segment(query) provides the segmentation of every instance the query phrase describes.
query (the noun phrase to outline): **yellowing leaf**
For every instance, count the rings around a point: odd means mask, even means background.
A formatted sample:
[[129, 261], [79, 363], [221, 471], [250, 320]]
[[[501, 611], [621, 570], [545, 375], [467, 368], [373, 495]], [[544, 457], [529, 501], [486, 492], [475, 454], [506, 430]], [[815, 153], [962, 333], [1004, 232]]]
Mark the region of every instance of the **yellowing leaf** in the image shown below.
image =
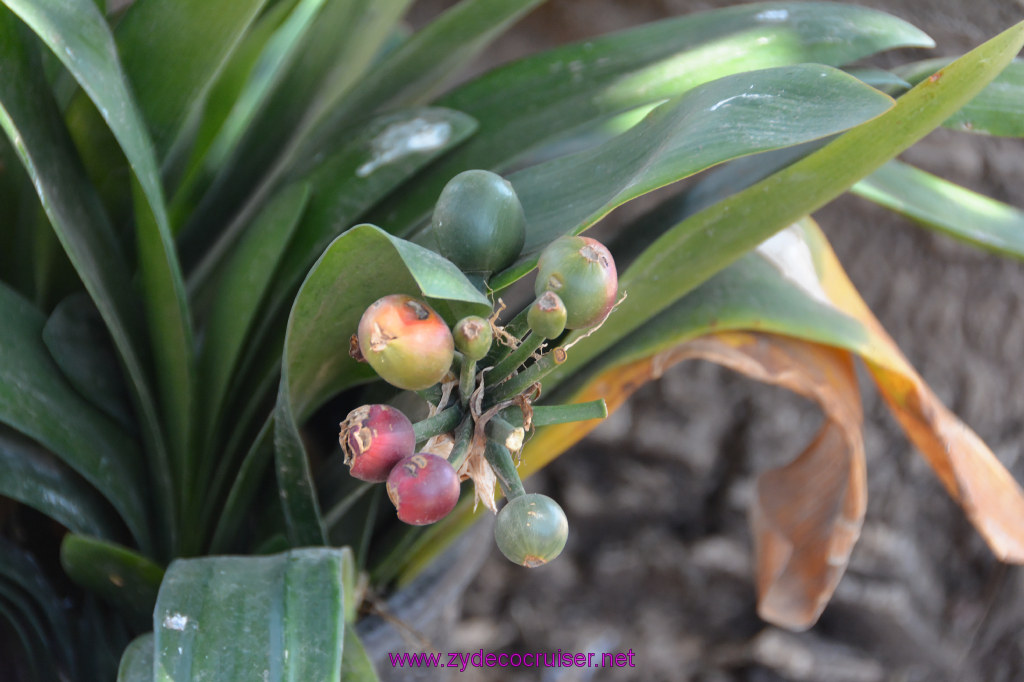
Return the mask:
[[847, 314], [858, 319], [869, 330], [869, 342], [855, 351], [860, 354], [894, 416], [934, 470], [954, 500], [960, 505], [1000, 561], [1024, 564], [1024, 494], [1018, 484], [974, 431], [945, 407], [909, 363], [858, 294], [820, 233], [815, 230], [816, 243], [811, 246], [817, 253], [822, 284], [830, 299]]

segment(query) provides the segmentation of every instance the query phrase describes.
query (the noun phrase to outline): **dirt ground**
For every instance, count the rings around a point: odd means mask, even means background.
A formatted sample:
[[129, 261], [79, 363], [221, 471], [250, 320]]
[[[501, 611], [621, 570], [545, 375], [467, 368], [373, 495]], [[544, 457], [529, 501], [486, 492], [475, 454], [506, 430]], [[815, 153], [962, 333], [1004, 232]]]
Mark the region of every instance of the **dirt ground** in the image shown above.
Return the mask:
[[[617, 670], [558, 668], [545, 670], [472, 668], [424, 679], [582, 682], [586, 680], [800, 681], [833, 682], [1024, 680], [1024, 570], [999, 565], [864, 381], [869, 490], [867, 519], [846, 575], [819, 623], [806, 633], [791, 633], [765, 624], [756, 616], [750, 535], [746, 519], [755, 473], [795, 456], [816, 430], [821, 417], [813, 406], [780, 390], [761, 386], [704, 363], [687, 363], [642, 390], [594, 434], [526, 484], [529, 490], [546, 492], [563, 503], [572, 533], [563, 557], [534, 571], [512, 566], [494, 549], [463, 598], [460, 617], [448, 642], [440, 632], [432, 643], [442, 651], [566, 652], [634, 652], [636, 667]], [[866, 301], [944, 402], [977, 431], [1020, 481], [1024, 481], [1024, 390], [1024, 264], [985, 254], [924, 231], [858, 198], [844, 197], [816, 215]], [[527, 19], [487, 57], [499, 62], [543, 47], [671, 15], [733, 2], [555, 0]], [[995, 140], [940, 131], [903, 158], [1000, 199], [1024, 207], [1024, 147], [1019, 140]], [[861, 2], [902, 15], [932, 35], [940, 46], [933, 54], [958, 54], [1024, 17], [1024, 4], [1014, 0], [903, 2]]]

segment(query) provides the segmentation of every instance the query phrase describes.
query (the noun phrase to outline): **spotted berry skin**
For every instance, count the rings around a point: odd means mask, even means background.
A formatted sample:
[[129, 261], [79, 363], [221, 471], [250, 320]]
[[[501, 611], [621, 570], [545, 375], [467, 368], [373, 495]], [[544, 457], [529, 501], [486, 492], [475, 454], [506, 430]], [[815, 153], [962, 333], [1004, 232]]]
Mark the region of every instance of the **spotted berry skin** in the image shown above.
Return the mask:
[[494, 535], [496, 543], [503, 554], [514, 563], [528, 567], [536, 567], [544, 564], [559, 556], [568, 538], [568, 523], [563, 510], [551, 497], [534, 493], [522, 495], [510, 501], [498, 514], [495, 522]]
[[415, 453], [415, 435], [411, 421], [399, 410], [388, 405], [372, 404], [359, 407], [352, 411], [341, 424], [339, 440], [345, 456], [345, 464], [349, 466], [351, 475], [360, 480], [372, 482], [384, 482], [397, 462]]
[[387, 479], [386, 489], [389, 497], [396, 508], [399, 519], [408, 524], [418, 526], [431, 524], [445, 517], [455, 506], [459, 498], [460, 488], [458, 475], [447, 460], [437, 455], [420, 452], [404, 459], [393, 468]]
[[615, 304], [618, 291], [617, 275], [614, 260], [606, 247], [595, 239], [579, 236], [566, 236], [555, 240], [544, 249], [539, 258], [535, 293], [539, 296], [548, 290], [556, 293], [563, 301], [567, 310], [566, 329], [584, 329], [600, 323], [608, 314]]
[[384, 380], [396, 387], [408, 390], [420, 390], [428, 388], [439, 382], [449, 372], [454, 356], [454, 342], [451, 332], [442, 318], [425, 302], [403, 294], [393, 294], [377, 300], [366, 309], [359, 323], [357, 332], [359, 349], [363, 357]]

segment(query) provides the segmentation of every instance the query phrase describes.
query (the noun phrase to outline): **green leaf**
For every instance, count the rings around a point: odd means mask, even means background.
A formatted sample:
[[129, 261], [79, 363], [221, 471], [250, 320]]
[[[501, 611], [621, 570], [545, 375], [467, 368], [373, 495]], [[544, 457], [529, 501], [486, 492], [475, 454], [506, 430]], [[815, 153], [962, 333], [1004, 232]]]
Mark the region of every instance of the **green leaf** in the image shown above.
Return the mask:
[[341, 679], [362, 682], [377, 682], [379, 679], [373, 665], [362, 643], [359, 639], [354, 627], [349, 627], [345, 629], [344, 642], [344, 647], [341, 666]]
[[[274, 283], [274, 293], [267, 307], [271, 312], [286, 305], [312, 265], [328, 245], [374, 202], [396, 188], [418, 170], [471, 135], [476, 128], [475, 122], [459, 112], [445, 109], [429, 108], [406, 110], [377, 117], [352, 137], [345, 146], [305, 176], [313, 189], [310, 203], [296, 236], [289, 245]], [[400, 249], [405, 242], [400, 240], [393, 243]], [[430, 277], [424, 271], [420, 277]]]
[[[977, 133], [1010, 137], [1024, 137], [1024, 59], [1016, 58], [1001, 73], [970, 101], [942, 124], [947, 127]], [[941, 78], [943, 69], [951, 60], [947, 58], [937, 58], [917, 62], [896, 68], [893, 72], [915, 85], [927, 78]]]
[[61, 544], [60, 557], [61, 564], [68, 576], [79, 586], [99, 596], [127, 615], [138, 625], [145, 625], [151, 617], [156, 602], [157, 594], [164, 572], [162, 568], [140, 554], [120, 545], [89, 536], [70, 533], [65, 535]]
[[738, 72], [804, 62], [839, 66], [892, 47], [932, 47], [931, 39], [908, 23], [884, 13], [850, 4], [780, 2], [732, 7], [668, 19], [537, 54], [489, 72], [441, 98], [437, 103], [468, 113], [480, 122], [480, 133], [419, 177], [398, 196], [368, 217], [397, 234], [406, 235], [432, 208], [445, 182], [459, 172], [473, 167], [504, 171], [530, 150], [546, 144], [580, 126], [592, 125], [608, 117], [674, 97], [701, 84]]
[[165, 158], [191, 117], [195, 117], [210, 87], [246, 31], [267, 0], [177, 0], [170, 2], [155, 0], [136, 0], [126, 12], [116, 27], [117, 46], [129, 82], [154, 143], [158, 158]]
[[214, 557], [174, 561], [170, 566], [161, 587], [154, 615], [155, 679], [181, 681], [201, 679], [334, 681], [340, 679], [344, 632], [344, 597], [341, 578], [344, 549], [302, 549], [276, 555], [260, 557]]
[[766, 238], [831, 200], [918, 140], [959, 109], [1000, 72], [1024, 45], [1024, 22], [993, 38], [947, 67], [939, 81], [926, 80], [901, 97], [890, 111], [841, 135], [826, 146], [765, 179], [685, 219], [656, 240], [620, 277], [620, 289], [629, 293], [605, 326], [574, 346], [567, 362], [549, 376], [544, 387], [549, 390], [605, 349], [646, 323], [651, 317]]
[[994, 252], [1024, 259], [1024, 211], [1012, 206], [985, 196], [899, 161], [892, 161], [852, 187], [852, 192], [962, 241]]
[[528, 226], [524, 257], [490, 283], [498, 291], [533, 269], [539, 249], [562, 234], [582, 232], [616, 207], [643, 194], [729, 159], [805, 142], [844, 130], [882, 113], [892, 105], [892, 100], [839, 70], [817, 65], [799, 65], [738, 74], [704, 84], [653, 110], [641, 123], [599, 147], [538, 165], [508, 176], [523, 204]]
[[0, 432], [0, 495], [30, 506], [73, 531], [113, 539], [118, 538], [122, 532], [113, 511], [97, 491], [55, 457], [27, 439], [3, 428]]
[[297, 427], [326, 398], [347, 387], [374, 377], [369, 366], [355, 362], [347, 353], [348, 342], [367, 306], [384, 295], [402, 293], [447, 301], [460, 301], [469, 304], [475, 314], [489, 314], [491, 303], [477, 291], [455, 265], [433, 252], [390, 235], [373, 225], [357, 225], [333, 241], [310, 272], [296, 297], [290, 313], [283, 353], [281, 379], [274, 419], [278, 484], [293, 545], [324, 543], [324, 530], [308, 469], [308, 461]]
[[[35, 637], [26, 644], [29, 652], [36, 651], [33, 662], [35, 667], [50, 670], [49, 675], [42, 675], [40, 679], [47, 680], [57, 679], [53, 671], [54, 663], [72, 675], [76, 670], [76, 652], [65, 610], [53, 588], [44, 576], [40, 568], [28, 553], [0, 537], [0, 610], [5, 610], [13, 625], [23, 627], [27, 624], [35, 633]], [[1, 609], [6, 601], [8, 609]]]
[[[4, 72], [0, 92], [4, 127], [10, 138], [21, 140], [18, 149], [61, 241], [111, 331], [130, 376], [149, 447], [154, 451], [154, 479], [169, 543], [176, 543], [173, 481], [164, 437], [172, 437], [179, 461], [185, 458], [188, 429], [171, 428], [169, 435], [162, 433], [139, 346], [143, 330], [127, 328], [134, 322], [136, 302], [129, 294], [133, 289], [111, 229], [93, 189], [88, 185], [40, 72], [37, 59], [34, 64], [27, 44], [18, 37], [19, 28], [7, 12], [0, 13]], [[182, 396], [191, 392], [191, 362], [181, 363], [191, 352], [191, 333], [181, 278], [170, 239], [159, 176], [150, 141], [127, 88], [109, 29], [93, 3], [83, 0], [73, 2], [4, 0], [54, 51], [97, 106], [126, 155], [146, 198], [137, 205], [139, 261], [150, 324], [150, 335], [165, 419], [175, 427], [188, 422], [189, 398]]]
[[175, 188], [169, 206], [172, 228], [177, 233], [191, 213], [217, 166], [212, 160], [207, 161], [207, 155], [214, 140], [220, 136], [225, 122], [231, 114], [242, 91], [250, 87], [250, 79], [261, 80], [253, 70], [267, 44], [294, 7], [296, 0], [273, 4], [255, 20], [238, 45], [233, 51], [206, 96], [201, 119], [197, 126], [189, 157], [181, 174], [181, 179]]
[[98, 489], [116, 507], [142, 548], [151, 544], [144, 499], [145, 481], [141, 467], [141, 458], [135, 442], [124, 434], [108, 417], [78, 395], [66, 382], [44, 347], [41, 338], [44, 321], [42, 314], [4, 286], [0, 284], [0, 313], [5, 323], [0, 329], [0, 421], [41, 443]]
[[[383, 3], [375, 0], [331, 0], [324, 4], [296, 52], [297, 57], [283, 76], [278, 77], [262, 108], [253, 118], [229, 159], [225, 162], [183, 232], [193, 238], [197, 235], [220, 234], [223, 228], [242, 207], [251, 212], [279, 180], [298, 141], [321, 114], [335, 105], [369, 66], [404, 11], [410, 0], [395, 0]], [[325, 151], [322, 145], [315, 153]], [[336, 144], [337, 137], [329, 142]]]
[[260, 303], [268, 296], [268, 288], [309, 200], [310, 190], [306, 183], [298, 183], [279, 193], [260, 214], [226, 262], [215, 287], [215, 297], [209, 314], [204, 343], [200, 356], [200, 374], [204, 392], [204, 413], [209, 416], [204, 441], [208, 442], [222, 415], [223, 400], [244, 346], [260, 311]]
[[[281, 345], [290, 305], [307, 272], [326, 247], [368, 207], [398, 186], [414, 172], [467, 137], [475, 128], [474, 122], [458, 112], [432, 108], [410, 110], [380, 116], [346, 137], [346, 145], [326, 159], [302, 180], [311, 185], [311, 197], [302, 219], [276, 271], [266, 299], [261, 305], [261, 319], [250, 336], [246, 351], [238, 365], [238, 374], [247, 378], [244, 386], [232, 388], [233, 405], [243, 402], [242, 410], [265, 399], [265, 393], [253, 390], [252, 382], [264, 385], [263, 377], [275, 378], [279, 370]], [[215, 281], [207, 278], [214, 272], [219, 255], [216, 248], [206, 254], [206, 259], [193, 275], [196, 289], [203, 291]], [[225, 236], [218, 245], [226, 253], [231, 243]]]
[[449, 80], [505, 30], [543, 0], [508, 0], [498, 3], [487, 0], [464, 0], [449, 9], [390, 53], [366, 75], [338, 105], [329, 111], [303, 142], [295, 157], [299, 160], [313, 156], [318, 149], [342, 132], [346, 127], [374, 112], [425, 103]]
[[125, 650], [122, 656], [118, 670], [117, 682], [151, 682], [154, 678], [154, 650], [155, 638], [153, 633], [149, 632], [134, 639]]
[[43, 330], [43, 340], [54, 360], [74, 388], [102, 411], [114, 419], [127, 431], [136, 428], [121, 368], [107, 328], [92, 301], [84, 293], [75, 293], [59, 303], [47, 320]]

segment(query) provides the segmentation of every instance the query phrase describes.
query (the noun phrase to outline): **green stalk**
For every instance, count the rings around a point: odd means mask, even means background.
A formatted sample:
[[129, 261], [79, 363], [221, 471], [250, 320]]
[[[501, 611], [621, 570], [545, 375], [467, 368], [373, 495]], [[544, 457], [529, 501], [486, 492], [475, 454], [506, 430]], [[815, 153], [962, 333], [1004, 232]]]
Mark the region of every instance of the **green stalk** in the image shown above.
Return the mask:
[[460, 397], [460, 404], [463, 410], [468, 409], [470, 397], [475, 389], [476, 369], [476, 362], [465, 356], [464, 356], [461, 363], [459, 387]]
[[510, 452], [518, 452], [522, 447], [525, 435], [525, 432], [522, 426], [516, 426], [502, 418], [501, 416], [495, 415], [488, 421], [486, 426], [488, 437], [493, 440], [509, 449]]
[[496, 387], [491, 394], [487, 396], [489, 404], [493, 405], [514, 398], [536, 382], [541, 381], [544, 377], [566, 361], [567, 355], [563, 348], [558, 347], [544, 355], [536, 362], [528, 368]]
[[465, 461], [469, 454], [474, 432], [475, 423], [468, 415], [458, 427], [455, 433], [455, 444], [450, 454], [448, 459], [453, 468], [457, 471]]
[[[608, 416], [607, 406], [603, 398], [593, 401], [572, 404], [551, 406], [545, 405], [532, 407], [532, 426], [536, 427], [596, 419], [602, 419]], [[522, 411], [517, 407], [511, 407], [502, 411], [503, 416], [512, 424], [522, 424]]]
[[506, 498], [510, 501], [526, 493], [509, 450], [503, 445], [488, 438], [485, 449], [485, 457], [495, 472]]
[[487, 383], [493, 386], [505, 381], [514, 371], [522, 365], [542, 346], [546, 339], [539, 334], [531, 333], [521, 344], [506, 357], [495, 365], [487, 377]]
[[449, 432], [458, 425], [463, 412], [459, 405], [454, 405], [436, 414], [413, 425], [414, 434], [418, 445], [437, 435]]

